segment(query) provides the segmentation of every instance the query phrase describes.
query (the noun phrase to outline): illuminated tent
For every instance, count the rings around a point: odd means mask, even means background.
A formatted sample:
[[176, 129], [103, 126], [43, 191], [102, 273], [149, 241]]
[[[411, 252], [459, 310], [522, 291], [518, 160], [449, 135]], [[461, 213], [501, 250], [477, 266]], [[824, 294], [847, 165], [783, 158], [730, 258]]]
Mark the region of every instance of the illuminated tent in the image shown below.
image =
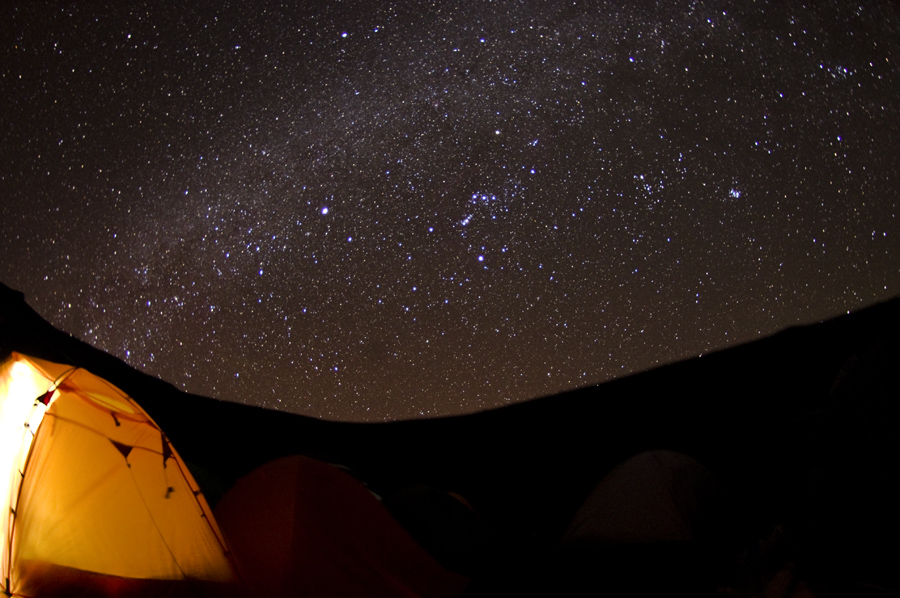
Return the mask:
[[234, 567], [206, 501], [181, 458], [158, 427], [136, 402], [116, 387], [83, 369], [65, 366], [14, 353], [0, 364], [0, 521], [3, 531], [1, 589], [9, 596], [71, 595], [76, 587], [93, 595], [237, 595], [238, 584]]

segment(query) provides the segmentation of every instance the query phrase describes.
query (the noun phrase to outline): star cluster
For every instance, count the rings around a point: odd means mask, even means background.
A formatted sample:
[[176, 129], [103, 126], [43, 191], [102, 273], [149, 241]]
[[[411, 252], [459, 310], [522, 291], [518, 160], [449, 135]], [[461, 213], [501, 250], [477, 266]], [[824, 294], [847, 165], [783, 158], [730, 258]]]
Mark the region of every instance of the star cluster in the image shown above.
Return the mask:
[[900, 142], [900, 9], [891, 1], [814, 5], [774, 2], [578, 2], [350, 2], [255, 2], [216, 7], [163, 2], [91, 4], [12, 2], [2, 8], [0, 121], [0, 277], [57, 326], [191, 392], [327, 418], [379, 420], [470, 412], [578, 387], [678, 360], [894, 297], [900, 288], [900, 230], [895, 150]]

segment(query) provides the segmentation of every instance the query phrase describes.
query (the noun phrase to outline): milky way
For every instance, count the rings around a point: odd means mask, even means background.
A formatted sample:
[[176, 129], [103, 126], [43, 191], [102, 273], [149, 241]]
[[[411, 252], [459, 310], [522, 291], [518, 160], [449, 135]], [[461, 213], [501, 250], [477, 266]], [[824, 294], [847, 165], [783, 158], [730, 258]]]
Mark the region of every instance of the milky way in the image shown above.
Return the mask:
[[742, 342], [890, 298], [900, 293], [900, 195], [897, 177], [900, 10], [895, 2], [826, 3], [754, 2], [536, 2], [526, 1], [425, 4], [240, 2], [231, 7], [186, 8], [183, 3], [3, 3], [0, 69], [0, 280], [22, 292], [51, 323], [191, 392], [327, 418], [375, 420], [468, 413], [587, 385]]

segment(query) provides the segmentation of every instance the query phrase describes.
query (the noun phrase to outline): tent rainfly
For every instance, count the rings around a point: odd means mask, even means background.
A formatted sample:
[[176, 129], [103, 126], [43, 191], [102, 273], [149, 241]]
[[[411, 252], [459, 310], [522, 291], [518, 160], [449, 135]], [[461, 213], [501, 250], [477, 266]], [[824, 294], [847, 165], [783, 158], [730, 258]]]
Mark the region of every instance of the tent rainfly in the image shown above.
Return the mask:
[[0, 525], [2, 529], [0, 588], [6, 596], [30, 597], [64, 595], [79, 587], [93, 595], [137, 596], [178, 595], [238, 595], [239, 585], [236, 569], [208, 505], [188, 469], [161, 430], [133, 399], [111, 384], [83, 369], [65, 366], [14, 353], [0, 365]]

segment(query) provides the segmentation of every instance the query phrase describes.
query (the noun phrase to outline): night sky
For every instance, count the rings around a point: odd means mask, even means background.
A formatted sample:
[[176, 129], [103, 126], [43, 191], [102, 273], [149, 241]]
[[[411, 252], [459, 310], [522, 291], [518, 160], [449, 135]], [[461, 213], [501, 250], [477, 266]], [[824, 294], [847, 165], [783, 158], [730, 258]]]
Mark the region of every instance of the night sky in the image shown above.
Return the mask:
[[900, 141], [900, 6], [895, 2], [532, 2], [352, 2], [3, 2], [0, 17], [0, 281], [25, 293], [30, 304], [54, 325], [190, 392], [332, 419], [379, 420], [471, 412], [592, 384], [769, 335], [786, 327], [830, 317], [900, 295], [900, 197], [897, 158]]

